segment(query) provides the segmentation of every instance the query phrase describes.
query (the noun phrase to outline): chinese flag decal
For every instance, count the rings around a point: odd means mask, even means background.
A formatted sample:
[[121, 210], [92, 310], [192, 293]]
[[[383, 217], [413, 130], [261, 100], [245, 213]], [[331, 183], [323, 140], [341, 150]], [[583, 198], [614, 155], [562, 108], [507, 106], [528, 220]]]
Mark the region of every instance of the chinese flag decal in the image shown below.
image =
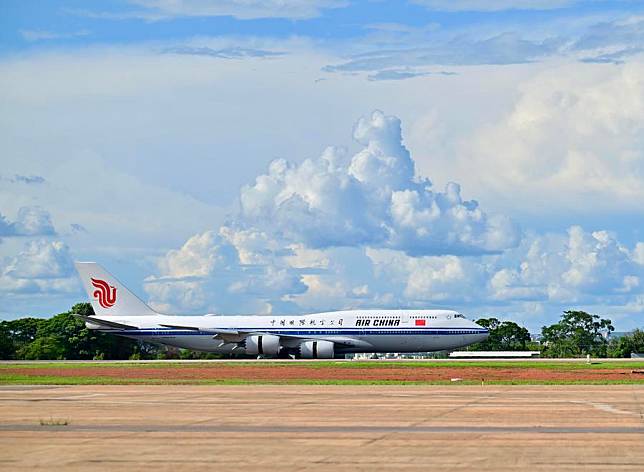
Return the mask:
[[424, 319], [416, 319], [415, 322], [415, 326], [425, 326], [426, 324], [426, 320]]

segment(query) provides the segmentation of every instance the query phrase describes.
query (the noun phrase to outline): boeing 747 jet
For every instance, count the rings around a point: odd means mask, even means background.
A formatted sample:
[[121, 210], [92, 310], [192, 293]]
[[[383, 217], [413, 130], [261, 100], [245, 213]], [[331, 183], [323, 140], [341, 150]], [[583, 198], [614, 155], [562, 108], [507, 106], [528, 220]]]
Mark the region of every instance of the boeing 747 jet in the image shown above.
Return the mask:
[[75, 264], [94, 309], [95, 316], [76, 315], [85, 321], [87, 327], [112, 334], [186, 349], [227, 354], [240, 351], [249, 355], [276, 357], [294, 356], [309, 359], [339, 357], [351, 353], [421, 352], [451, 350], [484, 340], [488, 335], [488, 330], [467, 319], [463, 314], [450, 310], [351, 310], [316, 313], [297, 316], [263, 315], [240, 316], [207, 314], [202, 316], [164, 315], [153, 310], [98, 264], [93, 262], [76, 262]]

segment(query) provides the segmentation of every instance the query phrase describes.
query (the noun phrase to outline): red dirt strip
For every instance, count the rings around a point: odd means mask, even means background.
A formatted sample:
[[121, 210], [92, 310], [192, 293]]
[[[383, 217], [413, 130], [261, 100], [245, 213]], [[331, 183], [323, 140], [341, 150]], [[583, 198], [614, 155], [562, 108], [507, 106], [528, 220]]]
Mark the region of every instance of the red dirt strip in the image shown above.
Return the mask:
[[233, 366], [218, 365], [210, 367], [88, 367], [60, 368], [12, 368], [10, 372], [17, 375], [34, 376], [78, 377], [100, 377], [108, 379], [150, 379], [171, 381], [176, 380], [225, 380], [234, 379], [250, 381], [313, 380], [403, 381], [416, 382], [447, 381], [457, 378], [467, 381], [575, 381], [632, 380], [644, 378], [641, 374], [633, 373], [631, 369], [548, 369], [517, 367], [499, 368], [471, 367], [407, 367], [339, 368], [329, 367], [319, 368], [294, 365], [272, 366]]

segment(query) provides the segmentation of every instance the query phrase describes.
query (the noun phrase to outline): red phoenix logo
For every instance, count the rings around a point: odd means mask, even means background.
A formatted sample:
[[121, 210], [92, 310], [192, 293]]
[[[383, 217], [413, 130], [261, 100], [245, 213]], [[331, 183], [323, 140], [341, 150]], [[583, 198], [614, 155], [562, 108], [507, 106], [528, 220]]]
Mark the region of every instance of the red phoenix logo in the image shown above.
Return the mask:
[[97, 289], [93, 293], [94, 298], [97, 298], [99, 303], [101, 307], [106, 308], [110, 308], [115, 304], [116, 300], [116, 287], [108, 285], [108, 283], [103, 280], [91, 278], [92, 285]]

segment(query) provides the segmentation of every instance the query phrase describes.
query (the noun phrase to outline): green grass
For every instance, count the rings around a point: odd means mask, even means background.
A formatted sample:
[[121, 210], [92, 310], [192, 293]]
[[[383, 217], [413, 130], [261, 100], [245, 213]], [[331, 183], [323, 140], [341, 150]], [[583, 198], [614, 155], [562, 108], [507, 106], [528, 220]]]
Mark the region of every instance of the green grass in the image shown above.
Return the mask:
[[370, 380], [348, 379], [336, 379], [320, 380], [316, 379], [262, 380], [230, 379], [173, 379], [113, 378], [97, 376], [75, 377], [53, 376], [7, 375], [2, 374], [0, 378], [0, 385], [351, 385], [467, 385], [589, 385], [631, 384], [644, 385], [644, 379], [606, 380], [574, 380], [552, 381], [524, 380], [507, 380], [479, 381], [467, 380], [456, 382], [443, 380], [429, 381]]
[[68, 419], [63, 419], [50, 417], [49, 419], [40, 419], [39, 424], [42, 426], [66, 426], [70, 423]]
[[[287, 360], [256, 363], [252, 361], [227, 364], [196, 362], [192, 363], [132, 362], [111, 364], [107, 363], [58, 362], [12, 364], [0, 364], [0, 384], [88, 385], [133, 384], [168, 385], [239, 385], [252, 384], [281, 385], [285, 384], [304, 385], [476, 385], [482, 383], [477, 380], [469, 380], [454, 382], [444, 380], [430, 381], [371, 380], [351, 379], [309, 379], [305, 378], [289, 380], [273, 379], [268, 380], [224, 379], [119, 378], [108, 377], [97, 374], [71, 377], [56, 372], [52, 369], [99, 369], [105, 367], [132, 372], [139, 368], [156, 369], [206, 368], [215, 371], [222, 366], [242, 370], [248, 367], [268, 367], [275, 368], [302, 367], [313, 370], [336, 369], [360, 370], [378, 368], [402, 368], [407, 369], [430, 368], [439, 370], [449, 368], [528, 369], [566, 371], [582, 371], [590, 369], [611, 369], [638, 370], [644, 369], [644, 361], [595, 361], [590, 364], [578, 361], [547, 361], [543, 362], [517, 361], [424, 361], [404, 362], [387, 360], [366, 362], [362, 361], [348, 362], [327, 361], [317, 362], [300, 362], [296, 363]], [[612, 380], [503, 380], [485, 381], [486, 385], [542, 384], [546, 385], [595, 384], [644, 384], [644, 376], [636, 376], [635, 378]], [[31, 375], [27, 372], [32, 369], [43, 369], [36, 375]], [[17, 374], [16, 369], [24, 369]], [[51, 369], [51, 375], [46, 374]]]
[[363, 362], [359, 361], [353, 362], [328, 362], [306, 363], [305, 365], [315, 368], [358, 368], [362, 369], [375, 368], [468, 368], [497, 368], [504, 369], [511, 368], [556, 370], [614, 369], [639, 369], [644, 368], [644, 361], [594, 361], [590, 364], [579, 361], [541, 361], [537, 362], [525, 361], [444, 361], [440, 362], [432, 361], [417, 361], [411, 362], [389, 361], [384, 360], [375, 362]]

